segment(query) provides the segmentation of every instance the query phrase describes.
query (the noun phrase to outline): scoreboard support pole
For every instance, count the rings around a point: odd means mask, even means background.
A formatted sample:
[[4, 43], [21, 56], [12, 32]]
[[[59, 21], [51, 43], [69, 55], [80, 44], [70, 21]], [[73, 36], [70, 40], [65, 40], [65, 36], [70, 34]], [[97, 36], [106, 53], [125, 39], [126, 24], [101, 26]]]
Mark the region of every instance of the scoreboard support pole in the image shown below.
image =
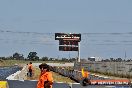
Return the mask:
[[78, 60], [76, 61], [80, 62], [80, 42], [78, 42]]

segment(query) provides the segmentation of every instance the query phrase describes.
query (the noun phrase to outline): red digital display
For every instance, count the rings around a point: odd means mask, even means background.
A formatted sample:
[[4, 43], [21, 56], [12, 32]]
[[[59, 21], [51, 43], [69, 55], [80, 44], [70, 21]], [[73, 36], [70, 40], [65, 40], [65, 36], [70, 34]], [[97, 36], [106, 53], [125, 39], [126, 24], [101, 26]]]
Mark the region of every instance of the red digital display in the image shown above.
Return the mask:
[[66, 46], [59, 46], [59, 51], [78, 51], [78, 47]]
[[63, 40], [65, 41], [60, 40], [59, 43], [59, 45], [78, 45], [78, 41], [69, 41]]

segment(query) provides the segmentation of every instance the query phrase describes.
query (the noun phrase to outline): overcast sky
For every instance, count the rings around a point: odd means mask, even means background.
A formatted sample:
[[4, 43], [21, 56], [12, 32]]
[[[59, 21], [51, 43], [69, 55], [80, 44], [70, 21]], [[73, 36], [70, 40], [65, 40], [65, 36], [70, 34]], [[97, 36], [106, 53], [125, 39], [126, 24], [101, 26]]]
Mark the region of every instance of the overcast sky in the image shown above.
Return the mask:
[[58, 41], [54, 40], [54, 33], [58, 32], [71, 33], [82, 33], [82, 40], [80, 43], [80, 49], [81, 58], [85, 58], [93, 56], [101, 57], [105, 58], [116, 57], [114, 58], [120, 57], [125, 58], [125, 51], [128, 58], [132, 57], [131, 51], [132, 53], [132, 0], [0, 0], [0, 56], [10, 56], [16, 52], [23, 54], [26, 58], [30, 51], [36, 51], [40, 57], [44, 56], [55, 57], [77, 57], [77, 52], [63, 52], [58, 50]]

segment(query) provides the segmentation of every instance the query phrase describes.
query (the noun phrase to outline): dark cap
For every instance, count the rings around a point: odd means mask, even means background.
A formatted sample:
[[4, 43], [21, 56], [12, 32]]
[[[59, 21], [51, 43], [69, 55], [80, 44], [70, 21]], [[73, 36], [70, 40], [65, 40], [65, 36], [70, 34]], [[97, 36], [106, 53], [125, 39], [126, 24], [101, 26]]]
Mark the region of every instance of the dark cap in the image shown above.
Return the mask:
[[39, 68], [42, 69], [42, 68], [45, 69], [49, 69], [49, 65], [48, 65], [44, 63], [43, 62], [40, 66], [39, 64]]

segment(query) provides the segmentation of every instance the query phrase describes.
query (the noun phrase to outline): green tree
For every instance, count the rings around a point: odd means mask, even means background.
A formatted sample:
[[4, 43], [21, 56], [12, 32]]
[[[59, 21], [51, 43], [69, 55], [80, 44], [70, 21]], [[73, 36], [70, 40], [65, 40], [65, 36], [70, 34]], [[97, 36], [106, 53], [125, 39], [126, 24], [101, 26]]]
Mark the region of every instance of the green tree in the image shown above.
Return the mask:
[[48, 57], [42, 57], [42, 61], [48, 61]]
[[74, 58], [70, 58], [69, 61], [71, 62], [75, 62], [77, 60]]
[[117, 58], [116, 60], [117, 62], [121, 62], [123, 60], [121, 58]]
[[62, 58], [62, 61], [68, 62], [69, 60], [66, 58]]
[[110, 58], [110, 61], [114, 61], [114, 58]]
[[0, 57], [1, 60], [5, 60], [7, 58], [5, 57]]
[[20, 60], [20, 59], [24, 59], [23, 54], [20, 54], [16, 52], [16, 53], [13, 54], [13, 59]]
[[30, 52], [27, 58], [30, 60], [36, 61], [34, 60], [39, 60], [39, 57], [38, 57], [36, 52]]
[[53, 58], [49, 58], [49, 61], [53, 61], [55, 59]]

